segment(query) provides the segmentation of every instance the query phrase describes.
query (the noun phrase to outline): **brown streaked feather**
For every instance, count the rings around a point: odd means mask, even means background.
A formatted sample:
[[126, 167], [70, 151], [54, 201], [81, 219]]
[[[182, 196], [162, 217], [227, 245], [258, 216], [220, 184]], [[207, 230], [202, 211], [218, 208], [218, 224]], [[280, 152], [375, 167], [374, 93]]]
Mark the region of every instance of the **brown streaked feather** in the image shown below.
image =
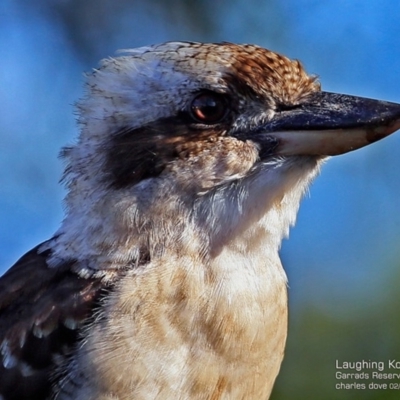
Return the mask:
[[22, 256], [0, 279], [0, 359], [0, 395], [6, 400], [46, 399], [50, 395], [51, 385], [51, 376], [55, 372], [57, 355], [65, 356], [78, 339], [78, 332], [89, 316], [104, 285], [100, 280], [95, 278], [83, 279], [70, 270], [75, 263], [72, 259], [55, 268], [49, 268], [46, 261], [51, 251], [39, 252], [40, 245]]

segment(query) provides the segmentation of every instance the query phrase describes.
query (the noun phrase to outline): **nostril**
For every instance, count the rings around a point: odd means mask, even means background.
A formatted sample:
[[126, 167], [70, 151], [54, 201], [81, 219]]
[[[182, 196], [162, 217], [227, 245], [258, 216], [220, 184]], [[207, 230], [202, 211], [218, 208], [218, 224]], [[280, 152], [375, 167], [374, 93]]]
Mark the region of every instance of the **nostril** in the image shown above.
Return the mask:
[[290, 111], [296, 109], [298, 109], [302, 107], [302, 104], [292, 104], [282, 103], [278, 103], [275, 108], [276, 113], [277, 112]]

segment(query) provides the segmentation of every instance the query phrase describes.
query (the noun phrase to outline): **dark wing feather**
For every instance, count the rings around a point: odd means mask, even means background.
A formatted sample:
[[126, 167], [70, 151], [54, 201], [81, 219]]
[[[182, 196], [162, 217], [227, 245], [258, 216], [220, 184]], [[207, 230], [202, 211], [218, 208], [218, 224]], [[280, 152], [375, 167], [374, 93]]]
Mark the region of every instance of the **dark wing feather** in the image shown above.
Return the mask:
[[70, 269], [76, 261], [70, 260], [55, 268], [49, 268], [46, 261], [52, 250], [38, 252], [40, 245], [26, 254], [0, 278], [0, 361], [0, 398], [7, 400], [47, 399], [51, 388], [51, 376], [54, 372], [57, 361], [67, 354], [78, 338], [78, 330], [88, 318], [104, 285], [96, 278], [85, 279], [80, 277]]

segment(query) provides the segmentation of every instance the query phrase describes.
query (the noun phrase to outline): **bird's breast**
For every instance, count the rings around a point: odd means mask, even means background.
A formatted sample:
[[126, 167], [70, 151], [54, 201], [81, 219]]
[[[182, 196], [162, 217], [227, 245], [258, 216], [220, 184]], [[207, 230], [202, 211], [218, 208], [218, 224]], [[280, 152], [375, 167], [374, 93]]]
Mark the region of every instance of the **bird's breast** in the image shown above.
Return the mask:
[[84, 371], [86, 386], [91, 385], [98, 399], [107, 392], [119, 398], [126, 398], [126, 392], [132, 393], [132, 399], [259, 399], [268, 398], [281, 363], [286, 336], [287, 316], [286, 279], [280, 265], [269, 259], [251, 258], [227, 248], [208, 264], [203, 264], [190, 257], [168, 257], [148, 265], [144, 271], [131, 273], [126, 276], [110, 296], [103, 314], [90, 330], [78, 357], [79, 368]]

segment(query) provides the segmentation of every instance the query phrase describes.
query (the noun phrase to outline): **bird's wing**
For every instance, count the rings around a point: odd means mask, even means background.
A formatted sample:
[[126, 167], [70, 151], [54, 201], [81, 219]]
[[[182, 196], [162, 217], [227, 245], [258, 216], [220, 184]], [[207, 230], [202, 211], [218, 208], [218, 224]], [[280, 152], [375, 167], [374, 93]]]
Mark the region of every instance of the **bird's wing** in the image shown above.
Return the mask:
[[5, 400], [44, 399], [49, 395], [51, 386], [50, 379], [58, 362], [69, 352], [78, 338], [78, 330], [89, 316], [104, 285], [96, 278], [85, 279], [80, 277], [71, 270], [74, 260], [69, 261], [55, 268], [49, 268], [46, 261], [51, 251], [39, 252], [39, 246], [30, 251], [15, 263], [0, 279], [0, 360], [0, 398]]

